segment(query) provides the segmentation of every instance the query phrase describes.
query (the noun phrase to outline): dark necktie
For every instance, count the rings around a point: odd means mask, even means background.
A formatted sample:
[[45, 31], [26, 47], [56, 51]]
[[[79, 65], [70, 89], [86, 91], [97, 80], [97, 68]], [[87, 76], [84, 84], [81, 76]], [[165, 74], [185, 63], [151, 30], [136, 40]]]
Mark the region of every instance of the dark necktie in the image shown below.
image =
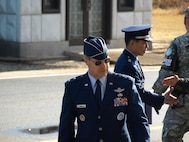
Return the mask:
[[96, 83], [97, 87], [96, 85], [95, 96], [96, 100], [99, 106], [100, 106], [101, 102], [101, 84], [99, 80], [96, 80]]

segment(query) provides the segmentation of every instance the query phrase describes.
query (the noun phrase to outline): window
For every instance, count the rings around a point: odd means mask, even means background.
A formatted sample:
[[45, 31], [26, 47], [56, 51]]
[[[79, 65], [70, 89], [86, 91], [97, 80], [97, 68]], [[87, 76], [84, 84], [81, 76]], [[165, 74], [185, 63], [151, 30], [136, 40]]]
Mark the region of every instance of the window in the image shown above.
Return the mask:
[[133, 11], [134, 9], [134, 0], [118, 0], [117, 7], [118, 5], [118, 11]]
[[42, 0], [42, 13], [60, 13], [60, 0]]

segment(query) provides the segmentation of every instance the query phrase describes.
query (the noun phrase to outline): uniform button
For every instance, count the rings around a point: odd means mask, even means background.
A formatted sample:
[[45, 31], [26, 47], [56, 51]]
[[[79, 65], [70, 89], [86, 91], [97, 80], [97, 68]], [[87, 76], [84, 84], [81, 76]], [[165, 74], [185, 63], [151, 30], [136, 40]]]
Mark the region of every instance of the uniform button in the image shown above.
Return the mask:
[[101, 127], [99, 127], [99, 131], [102, 131], [104, 129]]
[[101, 119], [101, 116], [98, 116], [98, 119]]
[[103, 142], [103, 138], [102, 140], [101, 138], [99, 142]]

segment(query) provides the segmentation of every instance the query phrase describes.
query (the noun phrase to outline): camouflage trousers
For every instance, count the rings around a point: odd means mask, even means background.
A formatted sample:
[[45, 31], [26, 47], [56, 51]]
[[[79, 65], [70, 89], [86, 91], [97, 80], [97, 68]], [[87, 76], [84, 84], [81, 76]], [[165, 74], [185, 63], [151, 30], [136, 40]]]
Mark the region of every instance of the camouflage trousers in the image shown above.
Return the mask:
[[183, 98], [179, 97], [180, 99], [179, 106], [174, 108], [174, 110], [170, 105], [166, 113], [163, 123], [164, 123], [163, 127], [162, 136], [162, 142], [183, 142], [182, 137], [183, 139], [184, 134], [188, 131], [189, 131], [189, 94], [186, 94]]

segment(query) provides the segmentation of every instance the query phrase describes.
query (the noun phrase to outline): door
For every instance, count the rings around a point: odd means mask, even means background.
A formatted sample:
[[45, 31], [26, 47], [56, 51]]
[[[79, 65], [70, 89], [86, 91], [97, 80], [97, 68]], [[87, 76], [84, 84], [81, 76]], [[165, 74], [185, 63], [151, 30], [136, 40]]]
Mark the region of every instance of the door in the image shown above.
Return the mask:
[[[69, 40], [70, 45], [82, 45], [83, 43], [83, 39], [90, 35], [97, 36], [103, 36], [104, 32], [103, 29], [104, 21], [106, 20], [103, 20], [105, 8], [104, 3], [105, 0], [67, 0], [66, 7], [67, 7], [66, 30], [66, 34], [67, 40]], [[108, 1], [110, 4], [110, 0]]]
[[88, 15], [89, 13], [88, 20], [88, 33], [86, 34], [97, 36], [102, 36], [102, 0], [87, 0], [90, 1], [89, 6]]

